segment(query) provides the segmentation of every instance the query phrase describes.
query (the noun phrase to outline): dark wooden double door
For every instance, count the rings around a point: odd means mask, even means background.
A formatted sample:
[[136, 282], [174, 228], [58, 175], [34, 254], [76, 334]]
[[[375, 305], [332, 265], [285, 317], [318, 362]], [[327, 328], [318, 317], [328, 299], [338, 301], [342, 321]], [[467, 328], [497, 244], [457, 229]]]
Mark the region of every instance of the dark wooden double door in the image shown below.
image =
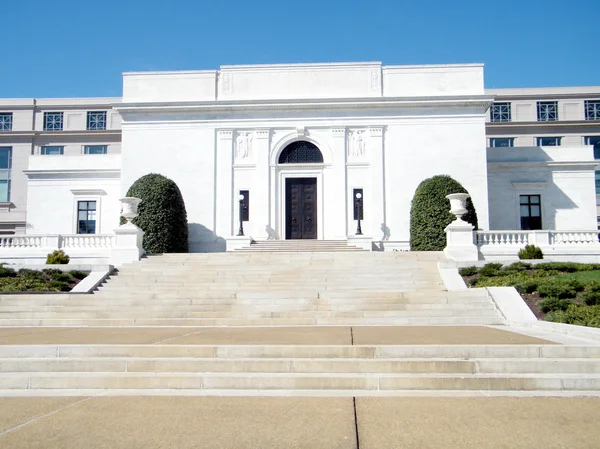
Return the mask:
[[317, 239], [317, 187], [316, 178], [286, 178], [286, 239]]

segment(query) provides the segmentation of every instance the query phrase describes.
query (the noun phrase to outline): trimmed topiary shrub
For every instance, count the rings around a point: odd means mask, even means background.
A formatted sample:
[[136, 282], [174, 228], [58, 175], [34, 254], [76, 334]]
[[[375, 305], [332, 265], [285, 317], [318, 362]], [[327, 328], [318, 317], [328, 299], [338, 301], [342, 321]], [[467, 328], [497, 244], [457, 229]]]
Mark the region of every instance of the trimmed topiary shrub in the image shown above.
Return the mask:
[[520, 272], [531, 269], [533, 265], [526, 263], [520, 262], [516, 262], [502, 268], [502, 272], [503, 274], [511, 272]]
[[519, 259], [522, 260], [539, 259], [543, 259], [543, 254], [542, 250], [538, 247], [534, 245], [526, 245], [523, 249], [519, 250], [518, 255]]
[[0, 278], [7, 277], [15, 277], [17, 274], [15, 270], [11, 268], [4, 267], [4, 265], [2, 264], [0, 264]]
[[[188, 252], [188, 230], [187, 215], [184, 200], [178, 187], [174, 181], [159, 174], [148, 174], [138, 179], [128, 190], [127, 196], [141, 198], [138, 210], [139, 216], [132, 221], [144, 231], [143, 246], [147, 253], [169, 253]], [[122, 223], [126, 222], [123, 218]]]
[[514, 286], [519, 293], [528, 293], [530, 294], [535, 292], [538, 288], [539, 282], [535, 280], [529, 280]]
[[56, 250], [51, 253], [47, 255], [46, 265], [47, 264], [68, 264], [70, 260], [69, 256], [65, 254], [63, 250]]
[[[466, 189], [457, 181], [447, 175], [438, 175], [422, 181], [416, 190], [411, 204], [410, 219], [410, 247], [412, 251], [442, 251], [446, 246], [446, 235], [444, 230], [455, 218], [450, 212], [450, 202], [445, 196], [454, 193], [468, 193]], [[463, 215], [462, 219], [470, 223], [477, 229], [478, 227], [476, 211], [470, 198], [467, 198], [467, 213]]]

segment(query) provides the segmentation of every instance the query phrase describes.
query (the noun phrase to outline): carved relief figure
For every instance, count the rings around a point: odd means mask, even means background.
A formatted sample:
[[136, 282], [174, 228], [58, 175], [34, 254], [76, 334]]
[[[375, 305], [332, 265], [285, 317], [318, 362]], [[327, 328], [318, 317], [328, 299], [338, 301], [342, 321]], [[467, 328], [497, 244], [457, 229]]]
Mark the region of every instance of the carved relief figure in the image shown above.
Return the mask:
[[235, 153], [236, 159], [246, 159], [250, 157], [252, 148], [252, 141], [253, 137], [251, 132], [239, 132], [236, 141], [236, 151]]
[[365, 142], [364, 131], [360, 130], [356, 130], [351, 133], [351, 139], [349, 143], [349, 156], [356, 157], [363, 157], [365, 154]]

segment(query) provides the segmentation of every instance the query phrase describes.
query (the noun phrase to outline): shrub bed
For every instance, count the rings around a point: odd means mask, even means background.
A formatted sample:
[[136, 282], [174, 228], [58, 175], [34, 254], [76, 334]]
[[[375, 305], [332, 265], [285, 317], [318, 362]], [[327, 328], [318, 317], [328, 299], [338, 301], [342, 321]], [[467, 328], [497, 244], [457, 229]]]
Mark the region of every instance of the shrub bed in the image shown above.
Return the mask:
[[489, 263], [480, 268], [472, 267], [463, 268], [459, 272], [470, 287], [514, 286], [537, 317], [551, 321], [588, 326], [600, 327], [600, 264], [586, 264], [566, 262], [551, 262], [534, 265], [520, 262], [504, 266], [496, 263]]
[[44, 269], [40, 271], [23, 268], [17, 271], [9, 267], [6, 267], [0, 264], [0, 292], [64, 292], [69, 291], [89, 273], [75, 270], [66, 272], [56, 269]]

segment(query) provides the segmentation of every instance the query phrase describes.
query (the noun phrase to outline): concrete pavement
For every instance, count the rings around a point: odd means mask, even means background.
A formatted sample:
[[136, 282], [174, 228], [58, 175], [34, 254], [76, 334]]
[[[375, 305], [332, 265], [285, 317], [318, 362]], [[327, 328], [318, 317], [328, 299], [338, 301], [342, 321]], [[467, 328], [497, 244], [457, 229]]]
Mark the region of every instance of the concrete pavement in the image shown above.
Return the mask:
[[600, 399], [556, 398], [356, 398], [356, 422], [352, 398], [309, 398], [143, 397], [42, 398], [0, 398], [0, 446], [4, 448], [154, 448], [357, 448], [356, 433], [362, 448], [597, 448], [600, 437], [596, 418], [600, 412]]

